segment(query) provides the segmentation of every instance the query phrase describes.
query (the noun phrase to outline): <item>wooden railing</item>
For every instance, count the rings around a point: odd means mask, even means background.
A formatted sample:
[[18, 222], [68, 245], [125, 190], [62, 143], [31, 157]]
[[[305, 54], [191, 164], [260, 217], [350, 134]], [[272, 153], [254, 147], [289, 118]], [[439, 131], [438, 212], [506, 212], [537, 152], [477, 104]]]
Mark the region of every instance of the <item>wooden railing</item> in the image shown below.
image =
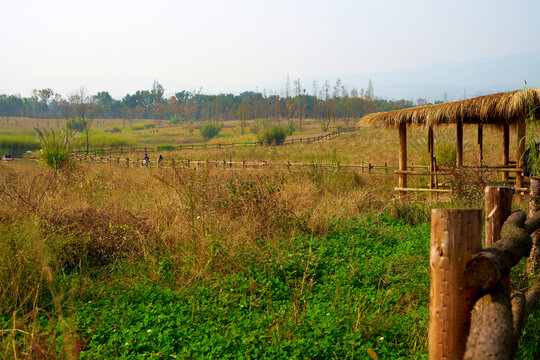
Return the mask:
[[463, 210], [433, 209], [431, 221], [431, 246], [430, 257], [431, 271], [429, 349], [429, 359], [512, 359], [515, 353], [528, 316], [537, 304], [540, 296], [540, 277], [527, 292], [516, 291], [511, 294], [510, 271], [522, 258], [530, 256], [529, 263], [538, 264], [537, 240], [533, 243], [531, 236], [540, 226], [540, 180], [531, 178], [531, 189], [529, 217], [521, 209], [510, 214], [513, 190], [505, 187], [487, 187], [486, 192], [486, 246], [482, 251], [481, 226], [481, 209]]
[[[151, 146], [141, 147], [127, 147], [123, 146], [105, 147], [94, 147], [88, 150], [88, 154], [98, 155], [124, 153], [133, 153], [142, 152], [147, 153], [151, 152], [168, 151], [195, 150], [208, 150], [213, 149], [236, 148], [249, 147], [264, 146], [265, 142], [241, 142], [239, 143], [210, 143], [188, 144]], [[344, 128], [322, 135], [310, 137], [305, 137], [286, 139], [284, 141], [281, 145], [290, 145], [315, 142], [327, 140], [345, 133], [357, 131], [357, 127], [352, 127], [348, 128]], [[85, 149], [81, 148], [76, 151], [79, 154], [87, 153]]]

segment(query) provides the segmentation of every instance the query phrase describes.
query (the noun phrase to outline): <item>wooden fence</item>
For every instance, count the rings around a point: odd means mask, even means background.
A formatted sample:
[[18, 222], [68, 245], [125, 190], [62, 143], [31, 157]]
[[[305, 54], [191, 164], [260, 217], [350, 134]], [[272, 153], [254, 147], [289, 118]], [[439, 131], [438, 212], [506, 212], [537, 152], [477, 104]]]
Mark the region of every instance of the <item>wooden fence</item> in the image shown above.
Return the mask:
[[442, 209], [432, 209], [430, 262], [431, 274], [429, 342], [429, 359], [513, 359], [528, 317], [537, 304], [540, 296], [540, 277], [536, 278], [536, 283], [526, 292], [517, 291], [511, 292], [510, 271], [522, 258], [529, 256], [527, 270], [534, 275], [538, 262], [538, 230], [540, 226], [540, 180], [532, 178], [531, 185], [529, 216], [520, 210], [511, 213], [513, 189], [505, 187], [486, 187], [485, 247], [482, 251], [481, 226], [481, 209], [456, 210]]
[[[192, 150], [208, 150], [213, 149], [236, 148], [249, 147], [264, 146], [265, 142], [242, 142], [240, 143], [214, 143], [192, 144], [166, 145], [151, 147], [124, 147], [120, 146], [112, 147], [98, 147], [89, 149], [88, 153], [96, 155], [123, 153], [131, 153], [142, 152], [146, 153], [150, 152], [169, 151]], [[349, 128], [343, 128], [327, 134], [318, 136], [286, 139], [284, 141], [281, 145], [291, 145], [305, 143], [310, 143], [320, 141], [327, 140], [345, 133], [357, 131], [357, 127], [351, 127]], [[81, 148], [77, 150], [77, 154], [81, 154], [86, 153], [85, 149]]]
[[[75, 161], [80, 163], [84, 162], [94, 164], [106, 164], [130, 167], [169, 168], [173, 166], [196, 167], [206, 166], [212, 168], [235, 169], [248, 169], [277, 168], [286, 169], [304, 167], [316, 167], [322, 170], [339, 170], [348, 169], [370, 174], [376, 172], [383, 172], [387, 173], [393, 169], [385, 163], [384, 165], [366, 164], [343, 164], [339, 162], [335, 163], [318, 163], [314, 162], [308, 163], [287, 161], [285, 162], [251, 161], [243, 160], [241, 161], [221, 160], [165, 159], [161, 159], [128, 158], [112, 157], [114, 156], [75, 155]], [[411, 164], [410, 167], [413, 168], [417, 165]]]

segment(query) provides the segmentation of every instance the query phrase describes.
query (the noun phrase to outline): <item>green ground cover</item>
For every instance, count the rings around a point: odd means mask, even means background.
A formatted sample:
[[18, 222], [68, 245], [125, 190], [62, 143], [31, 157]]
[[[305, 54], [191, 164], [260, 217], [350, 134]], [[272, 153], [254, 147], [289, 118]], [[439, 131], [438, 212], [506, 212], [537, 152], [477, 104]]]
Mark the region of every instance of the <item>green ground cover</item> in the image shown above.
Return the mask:
[[[273, 254], [263, 259], [250, 258], [242, 259], [246, 266], [243, 271], [178, 289], [167, 259], [159, 261], [159, 276], [151, 280], [141, 275], [146, 271], [126, 264], [112, 266], [88, 283], [72, 304], [70, 322], [92, 339], [82, 357], [126, 358], [247, 358], [368, 358], [367, 348], [371, 349], [382, 358], [425, 358], [429, 295], [429, 224], [410, 226], [387, 217], [381, 217], [368, 220], [340, 223], [328, 237], [298, 237], [291, 243], [269, 251]], [[137, 281], [130, 281], [137, 272]]]

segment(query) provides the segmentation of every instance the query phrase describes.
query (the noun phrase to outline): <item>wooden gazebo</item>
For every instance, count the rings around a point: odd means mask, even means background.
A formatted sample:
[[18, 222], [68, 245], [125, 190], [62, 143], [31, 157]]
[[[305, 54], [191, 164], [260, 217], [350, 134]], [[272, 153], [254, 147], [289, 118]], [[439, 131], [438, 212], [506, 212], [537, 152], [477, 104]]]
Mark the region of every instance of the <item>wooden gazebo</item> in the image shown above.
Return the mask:
[[[379, 126], [398, 128], [399, 132], [399, 157], [398, 184], [396, 190], [403, 194], [409, 191], [439, 191], [433, 188], [433, 175], [437, 175], [434, 165], [434, 145], [433, 127], [445, 124], [456, 124], [456, 167], [463, 167], [463, 125], [470, 124], [478, 125], [478, 142], [480, 146], [480, 159], [482, 159], [482, 125], [493, 125], [502, 127], [502, 135], [503, 151], [501, 168], [516, 173], [516, 188], [520, 190], [523, 188], [523, 177], [519, 161], [522, 157], [525, 149], [526, 118], [532, 111], [537, 119], [540, 119], [540, 89], [526, 89], [510, 92], [500, 93], [440, 104], [422, 106], [400, 110], [375, 113], [364, 116], [360, 121], [360, 125]], [[407, 175], [413, 175], [407, 168], [407, 126], [419, 126], [428, 128], [428, 150], [431, 158], [429, 170], [422, 175], [431, 175], [430, 189], [417, 189], [407, 188]], [[510, 126], [515, 126], [517, 136], [516, 140], [517, 148], [515, 165], [511, 165], [509, 157], [510, 131]], [[503, 178], [508, 178], [508, 172], [503, 172]]]

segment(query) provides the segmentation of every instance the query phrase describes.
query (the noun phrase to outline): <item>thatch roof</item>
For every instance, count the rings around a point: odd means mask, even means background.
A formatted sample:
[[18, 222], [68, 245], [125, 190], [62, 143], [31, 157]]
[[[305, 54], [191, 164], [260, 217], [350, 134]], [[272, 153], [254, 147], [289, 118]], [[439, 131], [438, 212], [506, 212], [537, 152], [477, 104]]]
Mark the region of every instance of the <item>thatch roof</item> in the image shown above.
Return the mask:
[[526, 117], [530, 108], [534, 110], [536, 118], [540, 120], [540, 89], [526, 89], [516, 91], [487, 95], [469, 99], [439, 104], [422, 106], [400, 110], [375, 113], [364, 116], [360, 121], [359, 125], [381, 126], [394, 127], [404, 123], [423, 126], [434, 126], [440, 124], [456, 123], [461, 120], [464, 124], [490, 124], [494, 125], [506, 123], [511, 124]]

